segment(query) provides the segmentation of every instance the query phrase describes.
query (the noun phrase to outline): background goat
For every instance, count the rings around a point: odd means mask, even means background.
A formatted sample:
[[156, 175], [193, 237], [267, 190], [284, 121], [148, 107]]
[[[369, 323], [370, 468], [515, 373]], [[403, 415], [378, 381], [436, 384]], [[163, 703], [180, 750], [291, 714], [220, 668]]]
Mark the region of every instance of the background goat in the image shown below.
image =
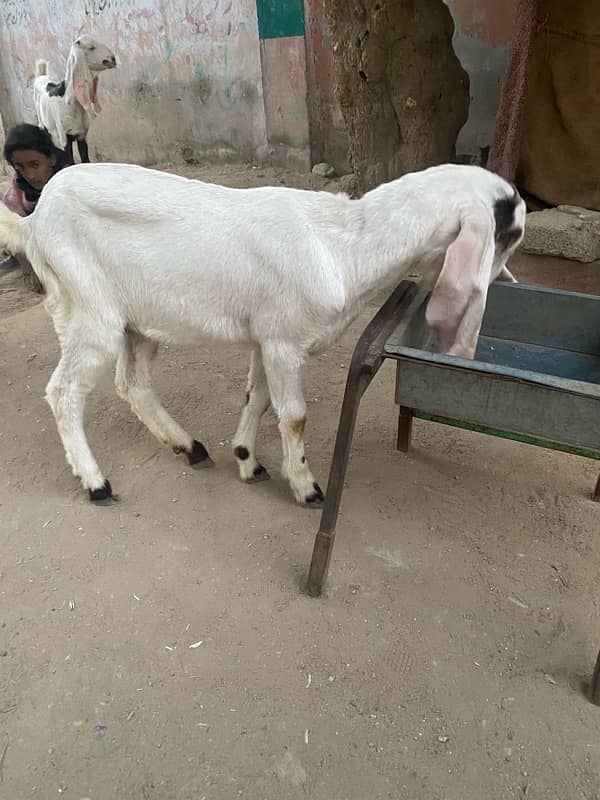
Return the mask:
[[69, 462], [93, 501], [107, 500], [113, 495], [89, 448], [83, 427], [84, 403], [102, 368], [117, 359], [116, 389], [152, 433], [197, 468], [212, 465], [208, 452], [169, 416], [152, 389], [148, 367], [160, 341], [187, 341], [201, 335], [248, 345], [252, 352], [246, 400], [233, 444], [241, 479], [249, 483], [269, 476], [256, 457], [255, 446], [260, 418], [272, 402], [278, 416], [283, 448], [283, 471], [299, 504], [321, 506], [324, 497], [310, 470], [304, 452], [305, 405], [300, 374], [308, 355], [323, 350], [340, 336], [376, 291], [396, 285], [409, 270], [418, 269], [433, 290], [426, 315], [444, 351], [471, 359], [474, 355], [490, 282], [497, 277], [511, 278], [504, 264], [522, 239], [526, 207], [514, 188], [496, 175], [476, 167], [446, 165], [411, 174], [380, 186], [355, 201], [344, 196], [279, 187], [231, 189], [130, 165], [95, 164], [72, 167], [57, 174], [48, 184], [33, 215], [21, 219], [0, 205], [0, 246], [26, 253], [47, 291], [46, 305], [61, 343], [62, 357], [48, 384], [47, 394]]
[[110, 49], [90, 35], [85, 34], [74, 41], [71, 47], [67, 63], [65, 79], [59, 83], [51, 82], [48, 76], [48, 61], [38, 60], [36, 64], [36, 77], [34, 83], [34, 102], [39, 125], [47, 129], [53, 139], [55, 145], [66, 152], [73, 163], [73, 141], [77, 141], [78, 152], [82, 162], [89, 162], [87, 136], [92, 118], [98, 115], [101, 110], [97, 95], [99, 78], [97, 73], [116, 67], [116, 58]]

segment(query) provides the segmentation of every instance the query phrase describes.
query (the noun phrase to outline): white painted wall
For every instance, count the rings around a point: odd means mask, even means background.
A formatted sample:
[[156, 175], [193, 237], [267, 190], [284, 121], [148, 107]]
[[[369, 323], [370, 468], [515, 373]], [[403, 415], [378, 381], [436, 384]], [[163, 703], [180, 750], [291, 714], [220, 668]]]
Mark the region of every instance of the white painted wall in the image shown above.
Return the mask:
[[93, 126], [89, 139], [94, 160], [121, 160], [142, 163], [175, 162], [195, 156], [261, 158], [266, 154], [266, 133], [255, 0], [52, 0], [0, 0], [0, 71], [4, 85], [0, 87], [0, 108], [7, 126], [23, 120], [35, 121], [31, 88], [36, 58], [49, 58], [53, 76], [62, 79], [70, 44], [79, 33], [91, 32], [115, 50], [119, 67], [101, 76], [99, 97], [104, 110]]

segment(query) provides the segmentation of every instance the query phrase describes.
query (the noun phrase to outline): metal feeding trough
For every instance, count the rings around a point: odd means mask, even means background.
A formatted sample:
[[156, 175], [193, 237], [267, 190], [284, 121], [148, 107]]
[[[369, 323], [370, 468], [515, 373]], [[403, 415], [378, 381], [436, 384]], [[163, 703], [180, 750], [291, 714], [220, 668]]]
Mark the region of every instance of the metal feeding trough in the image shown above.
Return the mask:
[[[431, 345], [431, 335], [424, 318], [428, 295], [412, 281], [400, 284], [362, 334], [355, 349], [348, 376], [320, 528], [316, 537], [308, 583], [309, 594], [320, 595], [326, 579], [334, 541], [337, 517], [356, 418], [361, 397], [385, 359], [396, 360], [396, 401], [399, 405], [398, 450], [408, 450], [413, 417], [446, 424], [595, 459], [600, 459], [600, 297], [518, 284], [494, 283], [490, 288], [476, 355], [472, 361], [436, 353]], [[600, 478], [592, 495], [594, 500], [600, 500]]]
[[401, 406], [399, 446], [406, 450], [410, 439], [410, 422], [413, 416], [600, 460], [600, 297], [508, 283], [496, 283], [491, 286], [475, 358], [471, 361], [435, 353], [429, 346], [429, 332], [424, 321], [426, 298], [418, 293], [401, 323], [385, 343], [384, 355], [397, 361], [396, 402]]

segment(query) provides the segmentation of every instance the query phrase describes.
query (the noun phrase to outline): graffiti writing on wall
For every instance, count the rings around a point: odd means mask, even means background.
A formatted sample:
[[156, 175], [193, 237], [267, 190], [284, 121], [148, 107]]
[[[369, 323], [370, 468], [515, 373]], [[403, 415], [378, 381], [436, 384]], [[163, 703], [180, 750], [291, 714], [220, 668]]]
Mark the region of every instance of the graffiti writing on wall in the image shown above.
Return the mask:
[[185, 20], [192, 28], [196, 34], [201, 35], [208, 33], [211, 20], [217, 17], [222, 17], [230, 14], [233, 4], [233, 0], [211, 0], [209, 9], [204, 11], [204, 0], [199, 3], [196, 3], [194, 9], [187, 8], [185, 15]]
[[0, 0], [1, 18], [4, 23], [8, 26], [16, 26], [28, 21], [29, 17], [29, 0]]
[[106, 10], [117, 9], [123, 6], [123, 0], [85, 0], [84, 7], [86, 16], [97, 16], [101, 14]]

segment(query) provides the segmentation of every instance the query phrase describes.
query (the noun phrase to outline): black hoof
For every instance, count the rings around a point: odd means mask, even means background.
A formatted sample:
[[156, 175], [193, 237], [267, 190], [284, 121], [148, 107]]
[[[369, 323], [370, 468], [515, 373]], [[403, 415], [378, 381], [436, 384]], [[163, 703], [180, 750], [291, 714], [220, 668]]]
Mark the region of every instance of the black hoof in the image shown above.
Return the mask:
[[208, 452], [201, 442], [194, 439], [191, 452], [185, 454], [187, 455], [188, 462], [193, 469], [204, 469], [213, 467], [214, 463], [208, 453]]
[[259, 464], [255, 469], [252, 476], [246, 480], [246, 483], [252, 484], [268, 480], [271, 478], [268, 472], [265, 467]]
[[324, 505], [325, 497], [319, 485], [315, 482], [313, 485], [315, 491], [310, 495], [306, 497], [304, 503], [306, 507], [318, 509], [322, 509]]
[[109, 481], [105, 480], [103, 486], [97, 489], [93, 489], [88, 490], [89, 498], [90, 501], [98, 505], [109, 505], [117, 501], [118, 497], [113, 494], [111, 485]]

